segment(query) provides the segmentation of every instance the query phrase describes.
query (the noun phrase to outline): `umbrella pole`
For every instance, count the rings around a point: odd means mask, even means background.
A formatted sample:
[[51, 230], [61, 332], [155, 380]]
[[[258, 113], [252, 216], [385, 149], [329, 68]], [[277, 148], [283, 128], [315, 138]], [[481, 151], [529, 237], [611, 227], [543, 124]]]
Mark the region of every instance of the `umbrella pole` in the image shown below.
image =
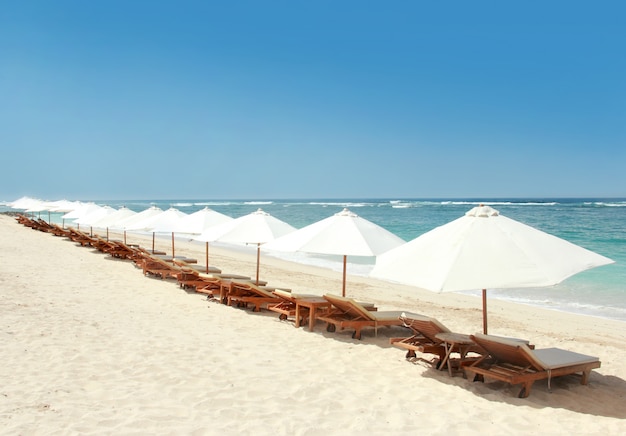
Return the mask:
[[259, 281], [259, 270], [260, 252], [260, 243], [257, 243], [257, 257], [256, 276], [256, 284], [258, 287]]
[[109, 229], [107, 226], [106, 233], [106, 240], [109, 241]]
[[153, 232], [152, 243], [152, 252], [154, 255], [155, 245], [155, 232]]
[[342, 296], [345, 297], [346, 292], [346, 269], [347, 257], [345, 254], [343, 257], [343, 275], [342, 292]]
[[482, 289], [483, 317], [483, 333], [486, 335], [488, 331], [487, 326], [487, 302], [486, 297], [487, 299], [486, 291], [487, 293], [486, 289]]
[[127, 242], [126, 237], [126, 230], [124, 230], [124, 244], [128, 243]]
[[206, 244], [206, 256], [205, 254], [206, 260], [206, 272], [208, 275], [209, 271], [209, 243], [208, 241], [204, 244]]
[[173, 259], [175, 257], [174, 240], [174, 232], [172, 232], [172, 255]]

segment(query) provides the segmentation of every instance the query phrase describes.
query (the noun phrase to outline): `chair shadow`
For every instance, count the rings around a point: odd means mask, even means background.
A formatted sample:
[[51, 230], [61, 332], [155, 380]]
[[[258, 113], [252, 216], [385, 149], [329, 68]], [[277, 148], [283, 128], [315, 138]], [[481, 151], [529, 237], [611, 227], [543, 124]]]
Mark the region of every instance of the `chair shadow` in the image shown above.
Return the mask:
[[[439, 382], [465, 389], [484, 400], [508, 404], [512, 406], [524, 406], [538, 409], [551, 408], [567, 409], [573, 412], [597, 416], [626, 419], [626, 408], [620, 407], [626, 397], [626, 380], [612, 375], [607, 375], [592, 371], [587, 385], [581, 385], [579, 375], [570, 375], [552, 378], [550, 390], [546, 379], [534, 382], [529, 396], [525, 398], [517, 398], [522, 385], [513, 386], [500, 381], [472, 382], [465, 378], [460, 372], [456, 372], [451, 378], [447, 371], [437, 370], [432, 364], [428, 370], [423, 372], [422, 376], [438, 380]], [[427, 355], [421, 356], [412, 359], [414, 364], [428, 364]]]

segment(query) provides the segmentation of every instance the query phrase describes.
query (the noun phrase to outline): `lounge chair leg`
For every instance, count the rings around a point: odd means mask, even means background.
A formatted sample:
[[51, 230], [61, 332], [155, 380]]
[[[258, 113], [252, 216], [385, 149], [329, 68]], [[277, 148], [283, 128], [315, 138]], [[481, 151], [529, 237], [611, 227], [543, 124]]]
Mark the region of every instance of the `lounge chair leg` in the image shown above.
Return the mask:
[[528, 383], [524, 383], [522, 388], [519, 393], [518, 398], [527, 398], [530, 394], [531, 387], [533, 383], [534, 382], [526, 382]]
[[352, 336], [353, 339], [360, 340], [361, 338], [361, 332], [359, 330], [355, 330], [355, 331]]
[[590, 369], [588, 370], [583, 371], [581, 380], [581, 384], [584, 385], [588, 384], [588, 379], [590, 375], [591, 371]]

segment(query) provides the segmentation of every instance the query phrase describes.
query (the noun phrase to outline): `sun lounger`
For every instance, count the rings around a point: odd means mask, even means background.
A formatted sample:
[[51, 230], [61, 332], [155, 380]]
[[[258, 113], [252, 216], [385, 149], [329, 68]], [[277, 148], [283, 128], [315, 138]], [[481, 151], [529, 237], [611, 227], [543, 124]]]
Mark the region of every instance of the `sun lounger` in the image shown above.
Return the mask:
[[186, 268], [197, 271], [198, 273], [207, 274], [219, 274], [222, 272], [218, 267], [209, 266], [208, 271], [206, 266], [200, 265], [196, 263], [188, 263], [185, 257], [181, 258], [177, 256], [177, 257], [173, 259], [173, 263], [181, 267]]
[[[279, 314], [279, 319], [284, 320], [295, 317], [297, 307], [298, 299], [315, 298], [320, 298], [320, 295], [310, 294], [295, 294], [284, 289], [277, 289], [273, 291], [274, 295], [278, 297], [280, 300], [276, 303], [268, 305], [268, 309]], [[304, 323], [308, 317], [309, 309], [303, 306], [300, 311], [301, 322]]]
[[70, 231], [67, 229], [63, 228], [57, 224], [52, 223], [51, 225], [50, 223], [50, 229], [47, 231], [55, 236], [64, 237], [69, 237]]
[[110, 256], [121, 259], [129, 259], [133, 260], [138, 259], [142, 257], [144, 253], [137, 248], [126, 244], [120, 241], [115, 241], [109, 240], [110, 248], [106, 251]]
[[[349, 328], [355, 330], [352, 337], [355, 339], [361, 339], [361, 329], [370, 327], [377, 331], [378, 327], [385, 326], [400, 326], [404, 324], [399, 317], [406, 312], [400, 311], [381, 311], [369, 310], [361, 304], [350, 298], [327, 294], [323, 296], [331, 303], [330, 309], [320, 313], [316, 318], [327, 323], [327, 331], [334, 332], [336, 328], [343, 329]], [[415, 314], [408, 314], [411, 316], [418, 316]]]
[[89, 235], [79, 230], [70, 227], [68, 228], [69, 232], [67, 236], [73, 241], [78, 243], [82, 246], [91, 246], [96, 240]]
[[172, 263], [166, 262], [161, 259], [147, 255], [142, 258], [138, 263], [142, 269], [144, 275], [150, 275], [158, 277], [162, 279], [171, 278], [176, 278], [181, 272], [181, 268]]
[[446, 354], [446, 350], [443, 341], [435, 336], [442, 333], [453, 333], [449, 329], [437, 320], [426, 316], [419, 315], [410, 317], [404, 313], [400, 317], [402, 325], [412, 330], [413, 335], [409, 337], [397, 338], [391, 338], [390, 343], [399, 348], [407, 350], [406, 359], [416, 358], [416, 352], [427, 354], [436, 354], [439, 358], [439, 362], [443, 361]]
[[259, 312], [262, 307], [279, 302], [281, 300], [273, 293], [277, 288], [256, 285], [250, 281], [243, 282], [234, 280], [230, 281], [230, 287], [226, 297], [228, 306], [234, 303], [240, 307], [246, 307], [250, 304], [254, 306], [254, 311]]
[[217, 292], [219, 292], [221, 284], [221, 279], [217, 276], [200, 273], [194, 269], [185, 267], [175, 263], [180, 269], [180, 273], [176, 276], [179, 286], [184, 289], [192, 289], [199, 293], [213, 296]]
[[581, 384], [586, 385], [592, 369], [601, 367], [601, 363], [598, 358], [557, 348], [531, 349], [528, 345], [510, 339], [480, 334], [471, 335], [472, 340], [485, 350], [487, 354], [472, 365], [465, 367], [465, 372], [469, 380], [474, 381], [478, 379], [494, 379], [514, 385], [521, 384], [522, 388], [518, 396], [522, 398], [528, 397], [533, 383], [537, 380], [547, 379], [549, 390], [551, 378], [559, 376], [581, 373]]

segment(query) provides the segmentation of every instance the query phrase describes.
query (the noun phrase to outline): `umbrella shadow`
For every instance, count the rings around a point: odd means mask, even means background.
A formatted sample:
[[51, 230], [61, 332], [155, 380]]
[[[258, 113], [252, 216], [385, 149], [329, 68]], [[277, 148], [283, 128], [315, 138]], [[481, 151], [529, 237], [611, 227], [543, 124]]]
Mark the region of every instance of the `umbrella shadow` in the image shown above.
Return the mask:
[[626, 395], [626, 381], [619, 377], [592, 372], [587, 385], [581, 385], [580, 376], [571, 375], [556, 377], [551, 380], [551, 388], [549, 388], [547, 380], [539, 380], [534, 383], [530, 395], [526, 398], [517, 398], [521, 387], [498, 381], [484, 382], [477, 381], [473, 382], [458, 374], [452, 377], [445, 371], [441, 371], [432, 366], [429, 370], [423, 372], [422, 376], [435, 379], [442, 383], [457, 386], [468, 391], [484, 400], [516, 406], [524, 406], [539, 409], [564, 409], [572, 412], [611, 418], [626, 419], [626, 409], [621, 406]]

